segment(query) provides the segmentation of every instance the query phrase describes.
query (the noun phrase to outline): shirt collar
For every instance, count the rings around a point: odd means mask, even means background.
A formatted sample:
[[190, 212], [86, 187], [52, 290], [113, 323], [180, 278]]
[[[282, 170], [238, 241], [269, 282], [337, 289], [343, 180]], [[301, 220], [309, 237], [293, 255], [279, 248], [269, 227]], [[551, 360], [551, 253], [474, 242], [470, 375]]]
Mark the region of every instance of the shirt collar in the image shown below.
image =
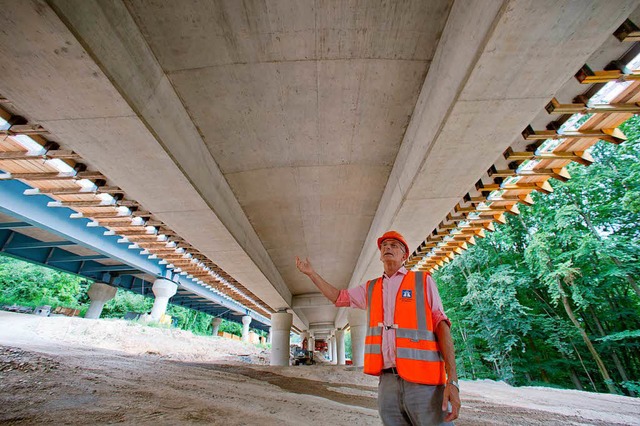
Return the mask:
[[[401, 266], [401, 267], [392, 277], [396, 275], [400, 274], [401, 275], [406, 275], [408, 272], [405, 266]], [[384, 271], [383, 272], [383, 277], [389, 278], [392, 278], [390, 277], [388, 277]]]

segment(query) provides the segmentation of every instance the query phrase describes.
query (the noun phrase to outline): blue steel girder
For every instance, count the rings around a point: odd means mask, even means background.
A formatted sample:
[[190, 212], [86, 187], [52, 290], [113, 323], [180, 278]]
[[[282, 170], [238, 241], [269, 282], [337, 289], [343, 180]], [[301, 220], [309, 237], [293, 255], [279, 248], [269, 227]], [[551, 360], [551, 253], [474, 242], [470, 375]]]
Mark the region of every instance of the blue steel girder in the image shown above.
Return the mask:
[[[210, 313], [226, 311], [241, 315], [251, 315], [253, 327], [265, 330], [270, 326], [270, 320], [230, 299], [226, 298], [182, 275], [174, 273], [159, 261], [140, 254], [141, 250], [130, 250], [127, 245], [118, 243], [119, 236], [105, 236], [106, 227], [87, 227], [88, 219], [71, 219], [70, 216], [73, 211], [67, 208], [48, 208], [47, 203], [52, 200], [44, 195], [31, 196], [27, 197], [22, 194], [31, 187], [17, 180], [0, 181], [0, 211], [21, 221], [0, 224], [0, 251], [12, 256], [92, 279], [105, 282], [146, 295], [150, 295], [152, 283], [133, 276], [144, 274], [171, 280], [178, 284], [179, 292], [186, 290], [201, 300], [217, 305], [210, 308], [203, 305], [198, 310]], [[31, 226], [35, 226], [60, 237], [60, 241], [46, 242], [40, 241], [12, 230]], [[83, 256], [76, 255], [60, 247], [80, 245], [98, 253], [97, 255]], [[95, 261], [108, 258], [115, 260], [121, 265], [104, 265]], [[182, 305], [178, 300], [170, 303]]]

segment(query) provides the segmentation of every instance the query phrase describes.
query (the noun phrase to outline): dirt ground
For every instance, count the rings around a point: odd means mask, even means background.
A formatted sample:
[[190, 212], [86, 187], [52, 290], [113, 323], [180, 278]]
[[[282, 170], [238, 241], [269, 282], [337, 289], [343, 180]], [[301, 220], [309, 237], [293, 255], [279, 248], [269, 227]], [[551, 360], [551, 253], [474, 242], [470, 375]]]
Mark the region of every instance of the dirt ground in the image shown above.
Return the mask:
[[[352, 368], [327, 364], [292, 367], [270, 367], [268, 352], [252, 345], [220, 338], [195, 336], [180, 330], [153, 328], [118, 320], [90, 320], [62, 317], [47, 317], [0, 312], [0, 424], [106, 424], [117, 423], [143, 425], [209, 424], [216, 425], [381, 425], [376, 409], [376, 378], [367, 376]], [[615, 424], [640, 425], [640, 399], [567, 390], [530, 387], [517, 388], [491, 381], [461, 381], [463, 407], [457, 425], [538, 425], [545, 424], [594, 425]]]

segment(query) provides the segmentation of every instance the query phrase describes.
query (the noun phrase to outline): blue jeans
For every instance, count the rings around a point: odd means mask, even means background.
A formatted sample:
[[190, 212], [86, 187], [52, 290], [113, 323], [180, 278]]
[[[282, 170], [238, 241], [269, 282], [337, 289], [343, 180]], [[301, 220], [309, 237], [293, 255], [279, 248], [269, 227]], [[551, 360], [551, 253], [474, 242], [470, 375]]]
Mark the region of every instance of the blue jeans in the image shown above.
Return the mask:
[[453, 425], [453, 422], [443, 422], [446, 412], [441, 410], [445, 385], [436, 386], [419, 384], [406, 381], [396, 374], [391, 372], [383, 372], [380, 378], [378, 389], [378, 409], [384, 426], [416, 426], [439, 425]]

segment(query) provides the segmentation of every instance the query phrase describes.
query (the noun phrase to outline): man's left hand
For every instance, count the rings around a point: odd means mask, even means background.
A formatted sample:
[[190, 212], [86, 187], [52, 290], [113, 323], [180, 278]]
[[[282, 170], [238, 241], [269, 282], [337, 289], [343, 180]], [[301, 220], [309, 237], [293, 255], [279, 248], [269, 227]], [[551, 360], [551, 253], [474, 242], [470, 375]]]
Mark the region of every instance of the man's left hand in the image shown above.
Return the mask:
[[445, 387], [443, 398], [442, 410], [446, 412], [448, 411], [448, 403], [451, 402], [451, 411], [445, 417], [444, 422], [450, 422], [458, 418], [459, 412], [461, 405], [460, 397], [458, 388], [451, 383], [447, 383]]

